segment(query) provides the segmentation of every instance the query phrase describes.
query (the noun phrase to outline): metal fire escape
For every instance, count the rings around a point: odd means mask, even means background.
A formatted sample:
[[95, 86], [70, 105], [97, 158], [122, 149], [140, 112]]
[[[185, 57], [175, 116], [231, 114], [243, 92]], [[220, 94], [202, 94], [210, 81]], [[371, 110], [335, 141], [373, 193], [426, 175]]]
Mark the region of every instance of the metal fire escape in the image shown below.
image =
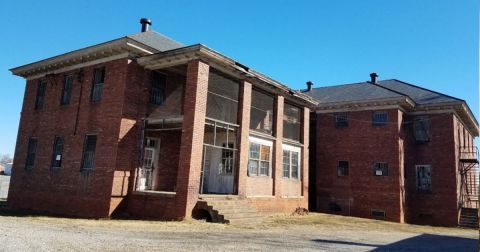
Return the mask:
[[461, 202], [461, 207], [466, 208], [470, 208], [479, 209], [479, 163], [478, 156], [479, 152], [477, 147], [470, 146], [472, 147], [460, 147], [459, 158], [459, 166], [461, 178], [460, 197]]

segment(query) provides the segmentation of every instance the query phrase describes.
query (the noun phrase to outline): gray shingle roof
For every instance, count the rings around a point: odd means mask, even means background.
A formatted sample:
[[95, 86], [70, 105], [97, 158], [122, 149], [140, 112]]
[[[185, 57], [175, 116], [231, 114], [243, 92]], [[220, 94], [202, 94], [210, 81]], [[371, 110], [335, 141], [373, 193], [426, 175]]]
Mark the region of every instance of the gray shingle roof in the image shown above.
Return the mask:
[[185, 46], [185, 45], [167, 37], [157, 32], [150, 30], [149, 31], [137, 33], [136, 34], [128, 35], [127, 37], [141, 43], [160, 51], [166, 51], [179, 48]]
[[360, 83], [348, 84], [333, 86], [314, 88], [310, 91], [305, 93], [319, 101], [320, 104], [324, 103], [345, 102], [375, 100], [389, 98], [398, 98], [404, 96], [397, 93], [370, 83], [366, 82], [362, 82]]

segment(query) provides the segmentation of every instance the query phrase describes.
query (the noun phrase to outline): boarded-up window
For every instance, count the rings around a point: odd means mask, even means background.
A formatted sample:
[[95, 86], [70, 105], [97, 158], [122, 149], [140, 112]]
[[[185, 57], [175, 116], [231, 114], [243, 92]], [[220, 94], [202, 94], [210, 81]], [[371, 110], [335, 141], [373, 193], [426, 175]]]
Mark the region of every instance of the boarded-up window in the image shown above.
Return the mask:
[[428, 117], [418, 117], [414, 119], [413, 128], [414, 126], [414, 135], [416, 142], [420, 143], [424, 143], [430, 141], [430, 122]]
[[237, 124], [238, 107], [239, 91], [239, 85], [238, 83], [219, 74], [214, 72], [215, 71], [210, 71], [208, 84], [207, 107], [206, 116], [209, 118], [218, 120], [234, 124]]
[[63, 137], [55, 137], [53, 149], [52, 162], [52, 169], [57, 169], [61, 167], [63, 155], [64, 141]]
[[152, 82], [150, 92], [149, 102], [154, 105], [161, 105], [164, 103], [165, 97], [166, 81], [167, 79], [165, 75], [157, 72], [153, 72]]
[[335, 117], [335, 127], [337, 128], [341, 128], [348, 127], [348, 120], [347, 113], [336, 113], [334, 119]]
[[272, 135], [273, 129], [272, 131], [273, 118], [274, 97], [261, 92], [260, 91], [252, 90], [251, 102], [250, 119], [250, 129], [271, 135]]
[[384, 162], [377, 162], [375, 163], [374, 164], [374, 175], [377, 176], [388, 176], [388, 163]]
[[372, 117], [372, 122], [374, 126], [380, 126], [387, 125], [388, 123], [388, 113], [386, 112], [382, 112], [374, 111]]
[[102, 97], [103, 89], [105, 74], [105, 68], [103, 67], [101, 68], [95, 68], [93, 72], [93, 79], [91, 97], [91, 101], [93, 102], [97, 102], [101, 101]]
[[340, 161], [338, 162], [337, 171], [337, 175], [340, 176], [348, 176], [349, 174], [349, 162], [347, 161]]
[[38, 83], [36, 98], [35, 105], [35, 109], [41, 109], [43, 108], [47, 84], [46, 81], [40, 81], [39, 85]]
[[60, 105], [68, 105], [70, 102], [71, 94], [73, 86], [74, 76], [72, 75], [68, 75], [66, 76], [65, 76], [64, 80], [62, 93]]
[[296, 141], [300, 141], [301, 125], [301, 109], [295, 106], [285, 103], [284, 106], [283, 129], [283, 137], [292, 140]]
[[431, 192], [431, 166], [429, 165], [416, 165], [416, 173], [417, 191], [424, 192]]
[[94, 163], [96, 144], [97, 136], [95, 135], [87, 135], [85, 139], [84, 150], [82, 164], [82, 170], [92, 170], [94, 167]]
[[25, 165], [25, 169], [28, 170], [34, 169], [33, 168], [35, 163], [37, 146], [37, 139], [35, 138], [30, 138], [28, 143], [27, 154]]

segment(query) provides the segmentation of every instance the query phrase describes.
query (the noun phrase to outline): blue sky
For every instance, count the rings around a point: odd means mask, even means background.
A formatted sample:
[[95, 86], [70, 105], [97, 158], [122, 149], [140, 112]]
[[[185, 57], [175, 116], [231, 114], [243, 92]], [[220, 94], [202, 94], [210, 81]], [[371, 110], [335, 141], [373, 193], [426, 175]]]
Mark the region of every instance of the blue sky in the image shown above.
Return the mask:
[[0, 1], [1, 40], [0, 75], [0, 111], [3, 120], [0, 126], [0, 153], [13, 154], [14, 150], [25, 84], [24, 79], [12, 75], [7, 69], [137, 32], [140, 28], [139, 19], [144, 16], [153, 20], [153, 29], [185, 44], [202, 43], [294, 88], [304, 88], [306, 80], [311, 80], [318, 86], [364, 81], [369, 79], [369, 73], [376, 71], [382, 79], [395, 78], [464, 99], [478, 118], [479, 74], [479, 3], [475, 0], [413, 0], [391, 1], [378, 0], [298, 1], [291, 0], [263, 1], [248, 0], [240, 1], [94, 1]]

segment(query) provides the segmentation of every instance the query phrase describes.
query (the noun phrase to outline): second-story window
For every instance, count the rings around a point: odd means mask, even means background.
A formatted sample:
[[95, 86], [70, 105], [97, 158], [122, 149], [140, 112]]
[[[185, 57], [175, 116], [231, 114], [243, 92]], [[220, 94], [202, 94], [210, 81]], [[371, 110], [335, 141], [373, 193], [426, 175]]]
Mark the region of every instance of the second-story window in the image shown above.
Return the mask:
[[163, 105], [164, 103], [165, 98], [166, 80], [167, 79], [165, 75], [154, 71], [153, 75], [151, 87], [150, 91], [150, 95], [149, 102], [154, 105]]
[[61, 167], [63, 155], [63, 151], [64, 141], [63, 137], [55, 137], [53, 149], [52, 162], [52, 169], [58, 169]]
[[349, 174], [349, 162], [347, 161], [338, 161], [337, 171], [337, 175], [340, 176], [348, 176]]
[[348, 120], [347, 113], [336, 113], [335, 116], [335, 127], [337, 128], [341, 128], [348, 127]]
[[375, 163], [374, 164], [374, 175], [377, 176], [388, 176], [388, 163], [384, 162], [377, 162]]
[[380, 126], [387, 125], [388, 123], [388, 113], [386, 112], [382, 112], [374, 111], [372, 117], [372, 122], [374, 126]]
[[95, 68], [93, 72], [93, 82], [91, 96], [91, 101], [95, 103], [101, 101], [102, 97], [103, 88], [105, 75], [105, 68], [103, 67], [101, 68]]
[[40, 81], [39, 85], [38, 83], [36, 98], [35, 105], [35, 109], [42, 109], [44, 104], [45, 95], [46, 89], [46, 85], [47, 85], [46, 81]]
[[74, 78], [73, 75], [66, 75], [64, 79], [62, 94], [61, 99], [60, 105], [67, 105], [70, 103], [70, 99], [73, 86], [73, 82]]
[[37, 146], [37, 139], [35, 138], [30, 138], [28, 144], [27, 151], [27, 155], [25, 165], [25, 169], [28, 170], [32, 170], [34, 166], [35, 162]]
[[287, 139], [299, 142], [301, 139], [300, 135], [301, 133], [302, 121], [301, 123], [302, 118], [301, 114], [302, 110], [298, 107], [286, 103], [284, 104], [283, 127], [283, 137]]

